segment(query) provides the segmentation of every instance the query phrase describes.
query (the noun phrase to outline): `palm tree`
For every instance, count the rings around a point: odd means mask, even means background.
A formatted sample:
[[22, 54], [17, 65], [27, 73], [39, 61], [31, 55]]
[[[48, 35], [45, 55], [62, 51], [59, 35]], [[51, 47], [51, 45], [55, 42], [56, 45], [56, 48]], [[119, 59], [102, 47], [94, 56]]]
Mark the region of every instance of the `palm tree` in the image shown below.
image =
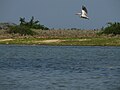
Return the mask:
[[25, 18], [20, 17], [20, 21], [19, 19], [20, 23], [20, 25], [24, 25], [25, 23]]

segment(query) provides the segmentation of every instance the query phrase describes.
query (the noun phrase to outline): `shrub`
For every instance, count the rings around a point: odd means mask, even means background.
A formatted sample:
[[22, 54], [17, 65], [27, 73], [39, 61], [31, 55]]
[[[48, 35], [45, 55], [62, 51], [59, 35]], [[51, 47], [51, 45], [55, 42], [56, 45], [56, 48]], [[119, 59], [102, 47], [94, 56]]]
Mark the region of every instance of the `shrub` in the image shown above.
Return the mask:
[[111, 34], [115, 35], [120, 34], [120, 23], [118, 22], [113, 23], [109, 22], [107, 27], [102, 29], [101, 34]]
[[15, 23], [0, 23], [0, 29], [6, 30], [10, 28], [8, 27], [15, 26], [17, 25]]
[[16, 26], [11, 26], [8, 31], [8, 33], [11, 33], [23, 35], [34, 35], [36, 33], [29, 28], [25, 26], [18, 25]]

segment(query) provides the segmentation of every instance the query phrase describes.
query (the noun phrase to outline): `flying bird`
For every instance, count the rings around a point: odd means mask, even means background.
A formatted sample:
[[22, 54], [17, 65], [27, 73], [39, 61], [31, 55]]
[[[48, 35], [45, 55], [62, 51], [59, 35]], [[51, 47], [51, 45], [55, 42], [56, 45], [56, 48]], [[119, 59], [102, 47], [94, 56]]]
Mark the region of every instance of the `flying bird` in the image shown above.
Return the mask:
[[84, 6], [82, 6], [82, 9], [80, 13], [76, 13], [76, 15], [80, 16], [80, 18], [89, 19], [88, 15], [87, 17], [88, 13], [87, 8]]

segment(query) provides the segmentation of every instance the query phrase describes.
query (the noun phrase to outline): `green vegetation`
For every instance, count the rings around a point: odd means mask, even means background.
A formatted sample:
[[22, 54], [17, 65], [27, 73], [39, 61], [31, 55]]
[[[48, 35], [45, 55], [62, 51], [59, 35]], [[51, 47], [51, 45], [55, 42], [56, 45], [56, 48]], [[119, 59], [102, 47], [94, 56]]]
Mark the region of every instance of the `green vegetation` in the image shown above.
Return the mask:
[[24, 26], [28, 27], [32, 29], [37, 29], [48, 30], [50, 28], [48, 28], [43, 25], [39, 24], [39, 21], [38, 20], [34, 21], [34, 18], [33, 15], [29, 22], [25, 21], [25, 18], [21, 18], [21, 16], [19, 22], [20, 20], [20, 26]]
[[[5, 30], [1, 29], [0, 32], [0, 44], [17, 44], [34, 45], [71, 45], [88, 46], [120, 46], [120, 38], [119, 27], [120, 23], [109, 23], [108, 27], [106, 27], [101, 30], [78, 30], [74, 29], [76, 30], [71, 29], [67, 30], [45, 30], [33, 28], [33, 26], [37, 26], [34, 24], [38, 22], [36, 20], [35, 22], [33, 16], [30, 22], [26, 22], [30, 24], [25, 24], [26, 20], [25, 22], [21, 21], [20, 25], [9, 26], [9, 29]], [[99, 36], [98, 34], [99, 32]]]
[[113, 23], [109, 22], [107, 27], [103, 28], [103, 30], [99, 33], [104, 34], [109, 34], [116, 35], [120, 34], [120, 23], [118, 22]]
[[33, 15], [31, 19], [29, 22], [25, 21], [25, 18], [20, 18], [19, 22], [20, 20], [20, 24], [19, 25], [9, 26], [8, 29], [8, 33], [13, 34], [27, 35], [35, 35], [36, 33], [31, 29], [39, 29], [44, 30], [48, 30], [48, 28], [43, 25], [40, 25], [38, 20], [36, 21], [35, 22]]
[[70, 45], [85, 46], [120, 46], [120, 39], [115, 37], [113, 38], [67, 38], [57, 39], [51, 38], [53, 39], [45, 38], [22, 38], [8, 39], [0, 39], [0, 44], [17, 44], [18, 46], [18, 44], [22, 45], [20, 44], [24, 45], [22, 44], [29, 45]]
[[34, 35], [36, 33], [29, 28], [30, 27], [18, 25], [16, 26], [11, 26], [8, 31], [8, 33], [13, 34], [11, 33], [15, 34], [26, 35]]

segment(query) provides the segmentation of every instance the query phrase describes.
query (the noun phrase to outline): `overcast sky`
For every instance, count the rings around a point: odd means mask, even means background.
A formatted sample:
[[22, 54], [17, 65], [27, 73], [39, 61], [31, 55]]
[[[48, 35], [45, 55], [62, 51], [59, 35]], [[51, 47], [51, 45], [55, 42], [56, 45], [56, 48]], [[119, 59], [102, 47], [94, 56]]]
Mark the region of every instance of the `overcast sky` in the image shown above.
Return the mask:
[[[35, 17], [35, 19], [40, 21], [40, 23], [50, 28], [72, 28], [91, 29], [96, 29], [106, 25], [107, 22], [120, 22], [120, 0], [0, 0], [0, 22], [9, 22], [18, 23], [19, 21], [19, 17], [25, 17], [27, 21], [28, 20], [33, 16]], [[88, 15], [90, 19], [91, 20], [86, 20], [82, 19], [75, 15], [75, 13], [80, 12], [82, 4], [83, 5], [85, 5], [87, 7], [88, 11]]]

